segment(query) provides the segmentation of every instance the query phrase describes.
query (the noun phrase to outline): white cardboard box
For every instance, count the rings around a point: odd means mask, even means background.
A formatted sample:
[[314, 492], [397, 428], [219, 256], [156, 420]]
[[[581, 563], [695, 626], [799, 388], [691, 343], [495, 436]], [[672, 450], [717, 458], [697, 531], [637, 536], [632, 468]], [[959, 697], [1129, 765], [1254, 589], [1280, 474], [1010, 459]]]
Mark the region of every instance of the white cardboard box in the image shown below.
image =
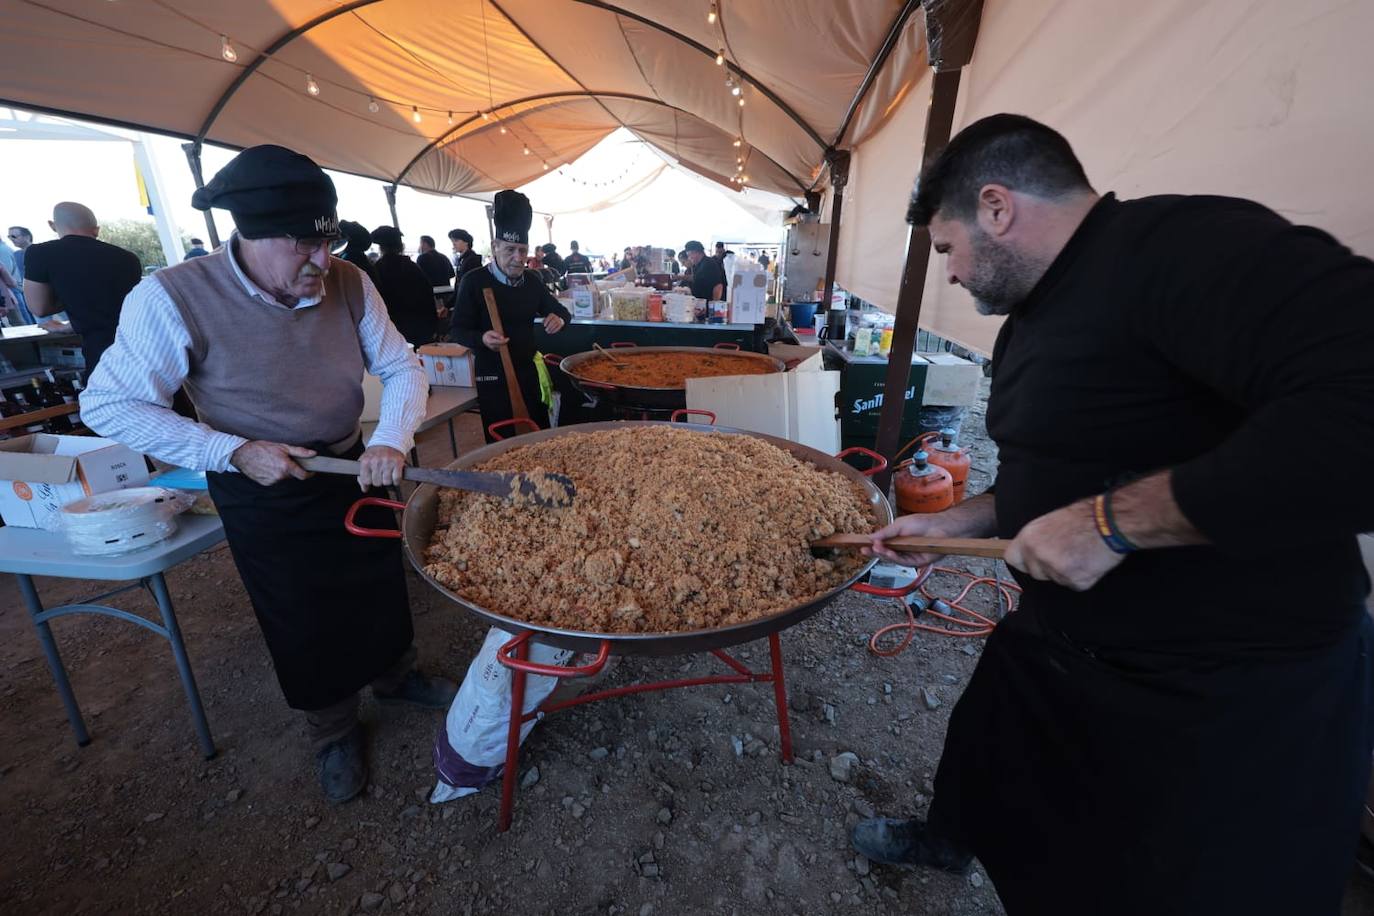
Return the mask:
[[767, 274], [762, 271], [737, 271], [733, 275], [729, 293], [730, 309], [729, 322], [741, 324], [758, 324], [763, 323], [766, 313]]
[[472, 352], [467, 348], [457, 343], [435, 343], [421, 346], [417, 351], [431, 386], [458, 387], [474, 387], [474, 366]]
[[926, 352], [917, 354], [929, 363], [921, 403], [942, 406], [970, 406], [977, 403], [980, 384], [983, 376], [982, 367], [963, 358], [944, 352]]
[[94, 437], [36, 434], [0, 442], [0, 517], [9, 527], [48, 528], [62, 507], [83, 497], [113, 490], [146, 485], [150, 478], [142, 454], [110, 440]]
[[687, 408], [708, 410], [716, 414], [717, 424], [776, 436], [803, 444], [833, 455], [840, 450], [840, 425], [834, 401], [840, 388], [841, 372], [820, 371], [820, 362], [808, 360], [793, 371], [760, 375], [686, 379]]

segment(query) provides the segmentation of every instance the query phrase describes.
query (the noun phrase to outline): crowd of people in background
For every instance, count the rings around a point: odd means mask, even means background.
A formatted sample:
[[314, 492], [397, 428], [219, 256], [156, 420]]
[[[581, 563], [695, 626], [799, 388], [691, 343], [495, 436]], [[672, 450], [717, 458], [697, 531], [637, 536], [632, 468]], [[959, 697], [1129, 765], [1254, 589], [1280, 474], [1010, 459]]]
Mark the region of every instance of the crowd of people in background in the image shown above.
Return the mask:
[[[93, 213], [81, 204], [67, 202], [56, 205], [50, 225], [59, 239], [35, 245], [33, 233], [24, 226], [10, 226], [0, 245], [0, 316], [11, 326], [57, 320], [71, 321], [72, 329], [92, 339], [86, 344], [89, 367], [112, 340], [124, 296], [144, 272], [136, 254], [98, 240], [99, 227]], [[485, 265], [469, 231], [458, 227], [447, 232], [452, 256], [438, 250], [434, 236], [420, 235], [415, 259], [407, 255], [404, 235], [393, 225], [369, 230], [359, 223], [342, 220], [334, 255], [357, 266], [373, 282], [385, 303], [392, 321], [412, 346], [447, 339], [452, 307], [463, 277]], [[552, 293], [567, 289], [568, 274], [612, 273], [633, 268], [638, 276], [665, 273], [707, 298], [714, 298], [725, 282], [725, 258], [734, 253], [717, 241], [710, 255], [698, 241], [683, 246], [625, 246], [621, 258], [589, 257], [573, 239], [565, 257], [552, 242], [532, 249], [528, 266], [538, 273]], [[204, 240], [192, 236], [183, 257], [187, 259], [209, 255]], [[766, 269], [770, 261], [765, 251], [757, 256]], [[34, 275], [32, 252], [37, 253], [38, 274]], [[30, 300], [40, 300], [36, 310]]]

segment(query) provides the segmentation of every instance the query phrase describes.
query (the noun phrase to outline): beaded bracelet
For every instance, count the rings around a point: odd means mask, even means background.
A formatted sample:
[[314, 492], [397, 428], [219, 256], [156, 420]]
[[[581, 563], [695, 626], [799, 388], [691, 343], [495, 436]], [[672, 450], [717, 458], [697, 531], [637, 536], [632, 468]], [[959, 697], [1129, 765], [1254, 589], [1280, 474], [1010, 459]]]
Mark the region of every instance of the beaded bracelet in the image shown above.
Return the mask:
[[1098, 532], [1108, 547], [1115, 553], [1126, 554], [1136, 551], [1138, 547], [1125, 537], [1116, 525], [1111, 511], [1110, 502], [1112, 490], [1094, 497], [1093, 507], [1094, 521]]

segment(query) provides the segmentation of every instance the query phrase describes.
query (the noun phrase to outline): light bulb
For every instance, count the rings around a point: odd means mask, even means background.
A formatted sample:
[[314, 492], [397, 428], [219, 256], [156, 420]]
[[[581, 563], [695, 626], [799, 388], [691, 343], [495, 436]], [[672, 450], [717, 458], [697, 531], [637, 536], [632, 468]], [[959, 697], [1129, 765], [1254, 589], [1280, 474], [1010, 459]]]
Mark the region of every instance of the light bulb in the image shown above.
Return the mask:
[[232, 63], [237, 61], [238, 55], [232, 44], [227, 36], [221, 34], [221, 55], [224, 60]]
[[543, 163], [542, 166], [543, 171], [548, 171], [549, 167], [547, 163]]
[[738, 85], [731, 86], [731, 91], [732, 95], [737, 96], [741, 95], [741, 87]]
[[500, 129], [500, 133], [503, 135], [507, 134], [507, 130], [505, 126], [501, 125]]
[[522, 151], [525, 156], [530, 155], [530, 150], [526, 144]]
[[708, 17], [708, 24], [714, 24], [717, 19], [717, 5], [714, 1], [709, 4]]
[[447, 123], [450, 127], [454, 125], [454, 121], [452, 112], [450, 110], [447, 114]]
[[741, 178], [741, 183], [746, 183], [749, 181], [749, 177], [746, 175], [742, 175]]
[[412, 106], [412, 120], [417, 124], [421, 123], [422, 119], [421, 113], [419, 111], [417, 106]]
[[318, 84], [310, 73], [306, 73], [306, 91], [312, 96], [318, 96], [320, 93], [320, 88]]
[[482, 120], [485, 122], [489, 122], [491, 117], [490, 113], [484, 110], [481, 114]]
[[741, 96], [738, 100], [738, 106], [742, 108], [745, 106], [745, 99]]
[[721, 48], [716, 56], [715, 61], [718, 66], [723, 66], [725, 59], [725, 52]]
[[737, 148], [741, 147], [742, 143], [742, 138], [737, 137], [734, 141], [733, 145]]

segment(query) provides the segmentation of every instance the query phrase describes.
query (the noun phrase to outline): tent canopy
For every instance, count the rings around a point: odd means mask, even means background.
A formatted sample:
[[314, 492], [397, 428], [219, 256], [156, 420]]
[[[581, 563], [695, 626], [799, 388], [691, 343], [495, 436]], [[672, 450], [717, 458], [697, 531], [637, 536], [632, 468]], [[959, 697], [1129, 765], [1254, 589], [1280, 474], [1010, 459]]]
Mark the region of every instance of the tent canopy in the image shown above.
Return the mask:
[[271, 141], [297, 149], [326, 167], [443, 194], [477, 193], [524, 184], [581, 155], [622, 126], [689, 169], [731, 189], [740, 173], [748, 185], [799, 200], [821, 180], [828, 151], [872, 132], [921, 75], [925, 61], [923, 23], [916, 0], [767, 0], [667, 3], [637, 0], [243, 0], [228, 4], [214, 0], [45, 0], [7, 5], [0, 58], [5, 100], [19, 106], [126, 124], [238, 148]]

